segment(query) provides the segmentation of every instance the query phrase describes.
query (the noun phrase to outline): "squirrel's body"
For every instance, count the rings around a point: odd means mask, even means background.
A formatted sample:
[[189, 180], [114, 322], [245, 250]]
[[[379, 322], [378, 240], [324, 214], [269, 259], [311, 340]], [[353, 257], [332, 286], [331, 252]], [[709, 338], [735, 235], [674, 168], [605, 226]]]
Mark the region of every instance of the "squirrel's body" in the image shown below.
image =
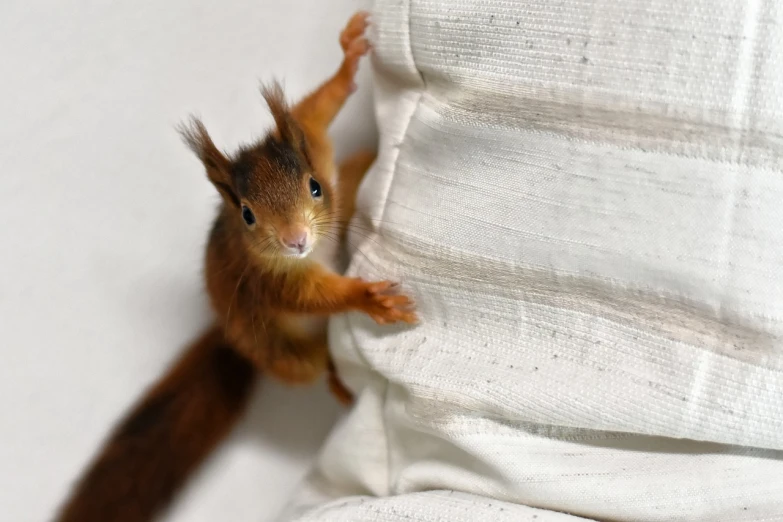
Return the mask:
[[310, 383], [329, 369], [331, 391], [345, 403], [352, 397], [336, 378], [326, 345], [326, 320], [330, 314], [361, 310], [382, 324], [396, 321], [415, 322], [411, 300], [396, 292], [396, 285], [385, 281], [373, 283], [340, 275], [339, 247], [353, 211], [358, 184], [374, 159], [374, 153], [358, 153], [337, 168], [326, 130], [352, 91], [358, 60], [369, 48], [363, 37], [367, 16], [361, 13], [352, 18], [339, 38], [345, 57], [337, 73], [294, 107], [288, 108], [279, 85], [262, 89], [277, 126], [267, 137], [229, 158], [216, 148], [203, 125], [196, 120], [182, 131], [186, 142], [203, 162], [209, 178], [224, 199], [208, 240], [205, 268], [206, 287], [217, 318], [214, 326], [195, 342], [115, 429], [57, 517], [58, 522], [148, 522], [165, 507], [190, 474], [227, 433], [244, 410], [258, 373], [268, 373], [288, 383]]
[[[325, 224], [326, 229], [319, 231], [325, 237], [315, 243], [311, 252], [305, 259], [290, 259], [277, 257], [261, 258], [249, 254], [244, 231], [237, 224], [231, 208], [224, 207], [214, 225], [207, 248], [206, 271], [207, 288], [213, 306], [229, 341], [258, 366], [289, 383], [309, 382], [321, 374], [327, 364], [326, 329], [330, 305], [336, 307], [345, 305], [324, 303], [325, 310], [306, 311], [307, 303], [297, 293], [316, 282], [312, 274], [340, 284], [346, 279], [336, 275], [341, 272], [341, 237], [344, 225], [350, 215], [341, 215]], [[372, 153], [360, 153], [347, 160], [340, 172], [345, 175], [335, 185], [338, 189], [333, 196], [353, 201], [360, 178], [375, 158]], [[278, 304], [287, 300], [292, 304], [286, 309]], [[296, 301], [302, 302], [303, 311], [296, 310]], [[351, 205], [344, 205], [349, 210], [353, 209]]]

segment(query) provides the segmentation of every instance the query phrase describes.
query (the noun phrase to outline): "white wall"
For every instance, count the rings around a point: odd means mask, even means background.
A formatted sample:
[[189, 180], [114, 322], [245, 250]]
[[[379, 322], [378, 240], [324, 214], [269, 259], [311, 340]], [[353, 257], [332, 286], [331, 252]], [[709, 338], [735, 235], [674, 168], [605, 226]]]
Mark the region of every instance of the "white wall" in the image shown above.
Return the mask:
[[[17, 522], [47, 520], [115, 420], [210, 319], [200, 277], [202, 249], [217, 200], [196, 159], [181, 144], [173, 126], [192, 112], [200, 113], [220, 146], [230, 147], [261, 133], [270, 122], [257, 93], [257, 81], [275, 75], [284, 79], [290, 96], [296, 96], [320, 82], [339, 64], [340, 52], [336, 37], [351, 12], [365, 4], [361, 0], [228, 2], [138, 0], [134, 2], [43, 1], [6, 0], [0, 20], [0, 329], [4, 358], [0, 370], [0, 519]], [[295, 484], [339, 410], [322, 385], [308, 392], [266, 385], [243, 426], [191, 486], [171, 514], [171, 521], [262, 521], [271, 516]], [[369, 63], [363, 63], [359, 90], [334, 126], [339, 152], [373, 144], [375, 137], [369, 89]]]

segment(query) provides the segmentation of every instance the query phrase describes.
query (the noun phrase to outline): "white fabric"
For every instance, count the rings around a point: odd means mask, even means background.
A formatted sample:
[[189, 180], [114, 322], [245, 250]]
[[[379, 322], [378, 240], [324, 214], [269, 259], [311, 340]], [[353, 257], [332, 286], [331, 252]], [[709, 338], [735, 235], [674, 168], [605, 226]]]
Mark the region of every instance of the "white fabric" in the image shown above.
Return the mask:
[[[332, 0], [238, 1], [146, 0], [94, 2], [79, 0], [4, 0], [0, 12], [0, 341], [0, 522], [49, 522], [71, 484], [119, 416], [210, 321], [202, 275], [204, 243], [219, 199], [197, 159], [182, 143], [174, 127], [192, 112], [200, 114], [219, 145], [230, 150], [262, 133], [273, 122], [258, 92], [258, 79], [281, 78], [291, 99], [302, 95], [333, 72], [340, 63], [339, 32], [354, 11], [366, 6], [366, 0]], [[277, 514], [306, 472], [341, 409], [322, 384], [310, 389], [290, 389], [266, 381], [241, 427], [207, 464], [164, 520], [180, 522], [264, 522]], [[361, 64], [358, 90], [334, 124], [340, 154], [375, 144], [370, 66]]]
[[309, 521], [390, 520], [493, 520], [515, 519], [566, 520], [561, 512], [592, 519], [632, 521], [783, 519], [783, 204], [783, 3], [759, 0], [577, 0], [568, 2], [485, 0], [377, 0], [375, 8], [376, 112], [381, 131], [381, 154], [362, 190], [362, 210], [351, 240], [358, 248], [350, 272], [356, 275], [399, 278], [418, 301], [423, 323], [415, 328], [378, 327], [359, 314], [334, 319], [331, 337], [344, 377], [360, 394], [358, 406], [331, 436], [310, 479], [280, 519]]

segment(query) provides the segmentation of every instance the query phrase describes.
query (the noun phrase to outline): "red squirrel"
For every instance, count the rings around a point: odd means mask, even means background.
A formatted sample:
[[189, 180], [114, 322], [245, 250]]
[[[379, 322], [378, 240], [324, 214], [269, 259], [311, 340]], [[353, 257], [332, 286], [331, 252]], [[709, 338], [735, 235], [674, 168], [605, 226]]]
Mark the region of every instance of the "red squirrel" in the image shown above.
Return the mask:
[[370, 48], [364, 36], [368, 15], [356, 13], [339, 36], [345, 59], [334, 75], [293, 107], [289, 107], [277, 82], [261, 89], [276, 126], [266, 137], [228, 157], [215, 146], [202, 122], [195, 120], [180, 129], [187, 145], [198, 157], [223, 201], [207, 243], [205, 273], [207, 290], [216, 315], [216, 324], [194, 343], [115, 428], [55, 518], [60, 522], [139, 522], [152, 520], [166, 507], [187, 478], [227, 434], [244, 411], [258, 374], [267, 373], [287, 383], [310, 383], [328, 370], [330, 390], [343, 402], [351, 402], [351, 396], [336, 376], [328, 353], [325, 322], [329, 315], [350, 311], [362, 311], [381, 324], [396, 322], [416, 323], [413, 302], [389, 281], [370, 282], [340, 275], [332, 269], [339, 242], [352, 215], [358, 184], [376, 156], [362, 151], [336, 167], [327, 129], [355, 87], [354, 80], [359, 60]]

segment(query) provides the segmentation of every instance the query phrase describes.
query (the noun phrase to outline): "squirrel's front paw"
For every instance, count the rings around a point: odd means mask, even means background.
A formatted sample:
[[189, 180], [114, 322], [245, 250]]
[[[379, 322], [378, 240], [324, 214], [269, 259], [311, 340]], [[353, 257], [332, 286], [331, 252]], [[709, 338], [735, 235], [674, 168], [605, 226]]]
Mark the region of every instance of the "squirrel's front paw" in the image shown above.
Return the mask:
[[367, 53], [370, 48], [369, 42], [364, 35], [366, 29], [369, 24], [369, 14], [365, 12], [357, 12], [349, 21], [340, 36], [340, 44], [344, 53], [344, 59], [342, 71], [347, 78], [350, 92], [355, 90], [356, 86], [353, 79], [357, 71], [360, 58]]
[[[353, 15], [344, 28], [340, 35], [340, 44], [343, 50], [346, 55], [351, 54], [355, 51], [359, 50], [364, 47], [360, 54], [364, 54], [370, 48], [364, 34], [369, 24], [369, 13], [363, 11], [359, 11]], [[357, 42], [365, 42], [361, 45], [357, 45]]]
[[418, 323], [418, 319], [414, 310], [414, 302], [407, 296], [399, 293], [399, 284], [388, 281], [379, 281], [381, 282], [365, 283], [360, 308], [379, 324], [386, 324], [400, 321], [410, 324]]

